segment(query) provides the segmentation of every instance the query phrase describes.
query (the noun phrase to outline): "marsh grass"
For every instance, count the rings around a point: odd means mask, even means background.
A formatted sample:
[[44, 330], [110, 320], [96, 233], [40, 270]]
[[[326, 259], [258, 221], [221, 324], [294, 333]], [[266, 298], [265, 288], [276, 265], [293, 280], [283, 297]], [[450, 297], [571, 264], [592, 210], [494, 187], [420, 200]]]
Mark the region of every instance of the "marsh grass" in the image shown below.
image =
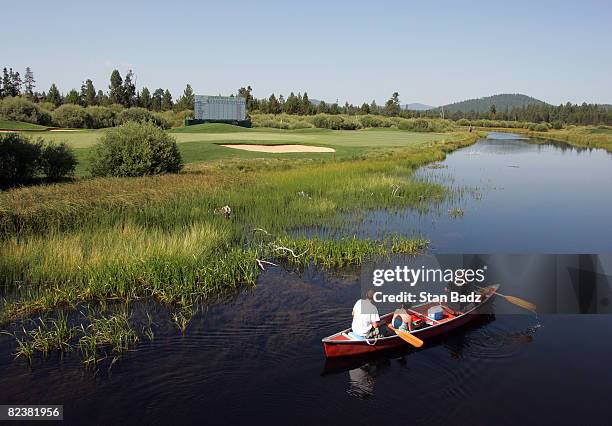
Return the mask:
[[[83, 363], [90, 365], [95, 365], [101, 360], [112, 355], [111, 367], [119, 358], [119, 356], [128, 350], [139, 341], [139, 337], [128, 321], [128, 317], [127, 313], [118, 313], [113, 315], [96, 318], [94, 317], [90, 318], [90, 324], [86, 327], [81, 324], [81, 331], [82, 335], [78, 342], [78, 347], [83, 356]], [[111, 353], [103, 352], [106, 347], [110, 349]]]
[[[151, 298], [177, 308], [176, 325], [184, 332], [188, 324], [188, 310], [198, 301], [254, 284], [259, 273], [256, 259], [276, 259], [296, 262], [275, 246], [285, 246], [303, 254], [297, 262], [334, 266], [361, 263], [365, 256], [391, 251], [415, 253], [424, 247], [424, 241], [405, 239], [374, 241], [351, 239], [310, 239], [293, 234], [294, 230], [312, 227], [333, 229], [342, 226], [342, 215], [373, 209], [419, 208], [447, 197], [448, 191], [441, 185], [411, 178], [412, 172], [421, 165], [444, 159], [445, 153], [474, 142], [476, 134], [448, 135], [447, 140], [386, 152], [376, 152], [363, 159], [339, 161], [230, 161], [199, 167], [186, 173], [145, 178], [84, 180], [76, 183], [22, 189], [0, 193], [0, 290], [18, 289], [16, 297], [0, 306], [0, 322], [62, 307], [75, 307], [78, 303]], [[219, 211], [224, 204], [231, 206], [232, 214], [228, 220]], [[90, 333], [104, 340], [103, 323]], [[90, 354], [93, 343], [87, 340], [83, 343]], [[266, 234], [252, 232], [257, 228], [266, 230]]]
[[454, 218], [460, 218], [464, 216], [464, 210], [460, 208], [452, 208], [448, 210], [448, 213], [449, 217]]
[[[127, 312], [121, 312], [108, 315], [101, 314], [101, 310], [80, 319], [84, 322], [78, 327], [70, 324], [65, 314], [61, 310], [55, 319], [42, 316], [36, 319], [25, 320], [20, 330], [12, 333], [4, 332], [13, 336], [16, 343], [15, 358], [25, 358], [31, 364], [36, 355], [40, 354], [45, 358], [56, 351], [62, 356], [77, 349], [81, 355], [84, 364], [90, 365], [112, 356], [111, 366], [118, 360], [121, 354], [128, 350], [139, 341], [139, 337], [130, 323]], [[153, 340], [152, 321], [150, 315], [148, 326], [143, 330], [144, 334]]]
[[22, 328], [22, 334], [14, 333], [10, 334], [16, 339], [17, 347], [14, 357], [21, 357], [31, 362], [35, 353], [40, 353], [46, 357], [54, 351], [58, 351], [62, 354], [71, 350], [70, 341], [75, 335], [75, 327], [69, 326], [65, 315], [61, 312], [56, 319], [47, 320], [44, 316], [34, 320], [29, 320]]

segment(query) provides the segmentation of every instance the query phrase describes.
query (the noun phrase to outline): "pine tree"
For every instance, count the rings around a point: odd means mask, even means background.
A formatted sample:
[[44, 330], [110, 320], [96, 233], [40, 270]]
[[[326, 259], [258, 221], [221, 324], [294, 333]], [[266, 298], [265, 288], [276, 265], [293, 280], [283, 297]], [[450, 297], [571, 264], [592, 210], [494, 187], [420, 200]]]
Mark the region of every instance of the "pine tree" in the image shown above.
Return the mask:
[[162, 100], [164, 93], [163, 89], [159, 88], [154, 91], [152, 98], [152, 104], [151, 106], [152, 110], [157, 111], [161, 111], [162, 107]]
[[134, 81], [133, 83], [134, 76], [133, 72], [130, 68], [126, 74], [123, 83], [123, 105], [127, 108], [134, 106], [135, 102], [136, 94], [136, 89]]
[[320, 101], [318, 105], [317, 106], [317, 113], [328, 113], [329, 111], [327, 104], [323, 101]]
[[400, 107], [399, 94], [398, 92], [394, 92], [389, 100], [386, 102], [384, 111], [386, 115], [392, 116], [396, 116], [399, 115], [400, 111]]
[[58, 106], [62, 103], [62, 98], [60, 93], [55, 84], [54, 82], [49, 89], [45, 100], [53, 104], [57, 107]]
[[6, 67], [4, 68], [3, 69], [3, 74], [2, 81], [3, 95], [4, 97], [9, 96], [10, 96], [11, 90], [11, 81], [10, 76]]
[[292, 91], [289, 96], [283, 105], [283, 112], [287, 113], [288, 114], [297, 114], [299, 111], [300, 106], [299, 103], [298, 99]]
[[95, 101], [96, 105], [107, 105], [108, 103], [108, 96], [105, 95], [101, 89], [97, 91], [97, 92]]
[[34, 94], [35, 82], [34, 76], [32, 71], [31, 71], [30, 67], [26, 67], [26, 70], [24, 78], [24, 88], [26, 96], [30, 98], [32, 98]]
[[167, 111], [172, 109], [173, 105], [172, 96], [168, 89], [166, 89], [163, 95], [161, 108], [163, 111]]
[[14, 72], [10, 67], [8, 73], [5, 72], [3, 76], [3, 88], [5, 96], [19, 96], [21, 91], [21, 84], [22, 84], [19, 72]]
[[281, 112], [281, 106], [274, 94], [272, 94], [269, 99], [269, 112], [273, 114], [277, 114]]
[[195, 100], [193, 91], [191, 85], [187, 84], [182, 97], [181, 97], [177, 103], [178, 111], [190, 110], [194, 110], [194, 104]]
[[111, 103], [123, 104], [124, 97], [123, 94], [123, 81], [118, 70], [114, 69], [112, 73], [110, 79], [109, 96]]
[[253, 109], [255, 104], [254, 102], [255, 100], [251, 94], [252, 90], [251, 86], [250, 85], [246, 87], [247, 88], [241, 87], [238, 91], [238, 96], [245, 98], [247, 108], [249, 111]]
[[304, 94], [302, 98], [301, 109], [301, 114], [305, 115], [309, 115], [312, 107], [307, 92], [304, 92]]
[[22, 82], [20, 74], [17, 70], [12, 76], [12, 85], [13, 95], [11, 96], [19, 96], [21, 93]]
[[85, 83], [81, 86], [81, 98], [85, 106], [92, 106], [97, 104], [96, 93], [95, 88], [91, 79], [87, 79]]
[[74, 89], [72, 89], [65, 98], [64, 103], [67, 104], [73, 104], [80, 105], [82, 104], [82, 100], [80, 95], [78, 91]]
[[152, 101], [150, 92], [148, 88], [144, 87], [141, 92], [140, 97], [140, 106], [147, 109], [151, 109], [151, 101]]
[[369, 114], [370, 112], [370, 107], [365, 101], [360, 108], [360, 113], [363, 114]]
[[379, 109], [378, 105], [377, 105], [375, 100], [372, 100], [371, 104], [370, 105], [370, 113], [373, 114], [377, 114], [380, 112]]

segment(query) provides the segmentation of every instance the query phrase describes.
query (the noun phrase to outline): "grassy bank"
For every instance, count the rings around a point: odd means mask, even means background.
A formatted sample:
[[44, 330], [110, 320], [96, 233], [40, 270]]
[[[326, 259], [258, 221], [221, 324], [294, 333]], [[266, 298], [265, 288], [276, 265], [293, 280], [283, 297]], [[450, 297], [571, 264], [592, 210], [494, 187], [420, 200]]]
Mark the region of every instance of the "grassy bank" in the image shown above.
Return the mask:
[[579, 127], [569, 127], [565, 129], [551, 129], [545, 132], [540, 132], [517, 128], [478, 128], [481, 130], [507, 132], [522, 134], [535, 138], [554, 140], [567, 143], [570, 145], [581, 148], [597, 148], [606, 150], [612, 153], [612, 128], [608, 126], [581, 126]]
[[[410, 180], [411, 171], [424, 163], [442, 160], [447, 152], [474, 142], [477, 135], [464, 133], [436, 135], [419, 139], [406, 132], [390, 131], [387, 138], [374, 132], [369, 144], [362, 138], [370, 131], [330, 133], [330, 141], [346, 151], [341, 160], [305, 158], [288, 160], [270, 156], [266, 159], [230, 158], [192, 166], [183, 174], [131, 179], [88, 179], [69, 184], [24, 188], [0, 193], [0, 278], [7, 300], [2, 307], [0, 322], [59, 307], [72, 307], [81, 302], [108, 300], [131, 300], [148, 297], [187, 309], [197, 301], [246, 285], [253, 285], [260, 270], [258, 261], [305, 263], [313, 262], [327, 266], [341, 266], [346, 263], [359, 263], [369, 254], [388, 252], [415, 253], [424, 248], [426, 242], [398, 237], [382, 241], [357, 240], [349, 236], [341, 240], [307, 239], [292, 235], [291, 230], [311, 226], [335, 227], [343, 214], [367, 209], [423, 206], [446, 196], [442, 186]], [[229, 135], [194, 134], [202, 144], [209, 144]], [[225, 204], [233, 209], [228, 220], [219, 211]], [[266, 142], [275, 132], [252, 131], [248, 135], [265, 135]], [[306, 133], [289, 135], [298, 138], [320, 136]], [[288, 135], [277, 133], [285, 141]]]
[[0, 119], [0, 131], [4, 130], [9, 131], [47, 131], [48, 127], [30, 123], [10, 120]]

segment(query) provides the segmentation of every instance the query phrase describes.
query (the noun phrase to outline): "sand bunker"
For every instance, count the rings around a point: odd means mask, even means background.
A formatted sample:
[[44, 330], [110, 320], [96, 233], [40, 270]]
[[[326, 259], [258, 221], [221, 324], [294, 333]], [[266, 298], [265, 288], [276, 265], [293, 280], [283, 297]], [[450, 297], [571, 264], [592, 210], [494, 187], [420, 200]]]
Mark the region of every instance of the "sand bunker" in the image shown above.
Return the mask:
[[267, 145], [245, 144], [225, 144], [220, 146], [249, 151], [269, 153], [300, 153], [315, 152], [322, 153], [335, 152], [335, 149], [327, 147], [323, 147], [303, 145]]

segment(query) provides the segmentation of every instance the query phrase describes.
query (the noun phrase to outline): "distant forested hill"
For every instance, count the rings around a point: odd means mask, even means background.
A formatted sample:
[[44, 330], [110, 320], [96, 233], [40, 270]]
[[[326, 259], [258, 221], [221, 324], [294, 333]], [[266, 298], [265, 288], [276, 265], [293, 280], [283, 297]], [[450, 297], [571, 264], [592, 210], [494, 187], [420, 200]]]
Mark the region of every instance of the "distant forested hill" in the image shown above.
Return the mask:
[[518, 108], [530, 105], [545, 105], [545, 102], [523, 94], [500, 94], [476, 99], [472, 99], [450, 104], [444, 106], [445, 111], [450, 113], [458, 111], [466, 113], [472, 111], [480, 113], [488, 112], [493, 104], [495, 106], [497, 111], [511, 110], [513, 108]]

